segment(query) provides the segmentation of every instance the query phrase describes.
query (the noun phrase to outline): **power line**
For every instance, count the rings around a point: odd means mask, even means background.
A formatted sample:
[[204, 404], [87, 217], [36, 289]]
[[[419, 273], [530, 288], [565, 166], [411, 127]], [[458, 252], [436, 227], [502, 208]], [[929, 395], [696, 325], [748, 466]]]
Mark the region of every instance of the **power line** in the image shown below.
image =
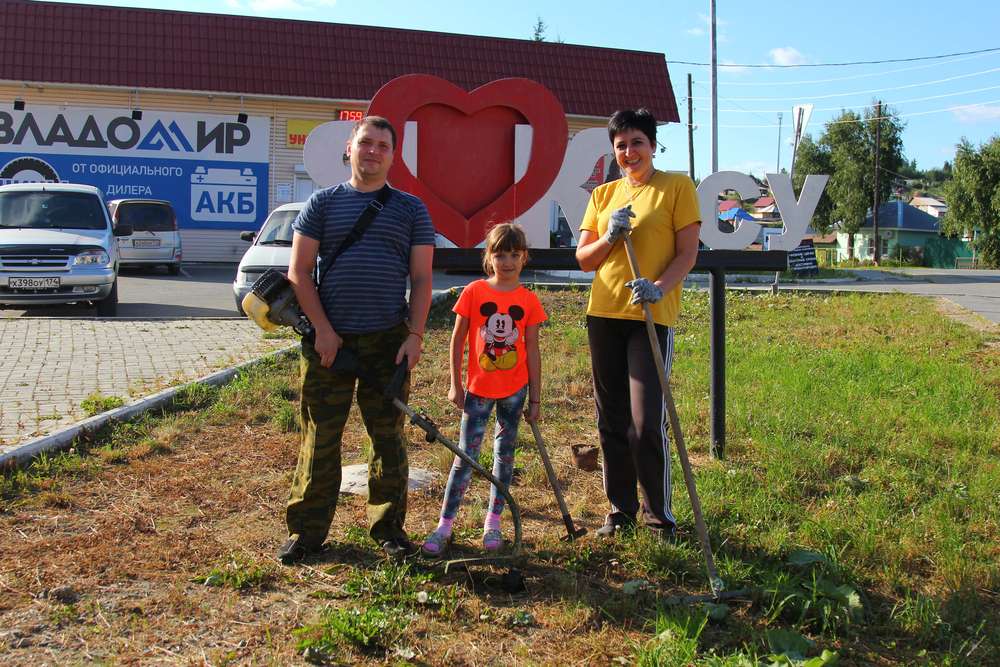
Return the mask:
[[[957, 111], [974, 108], [1000, 104], [1000, 99], [990, 101], [968, 104], [958, 105], [940, 109], [900, 114], [892, 114], [894, 118], [912, 117]], [[779, 126], [776, 124], [763, 125], [745, 124], [725, 124], [717, 127], [732, 129], [775, 129]], [[856, 120], [827, 121], [824, 125], [833, 125], [840, 124], [870, 122], [876, 118], [860, 118]], [[882, 116], [883, 120], [890, 116]]]
[[[994, 47], [985, 49], [928, 56], [862, 61], [857, 61], [826, 63], [807, 63], [782, 65], [778, 64], [751, 64], [717, 63], [718, 68], [769, 68], [778, 69], [782, 68], [831, 67], [837, 67], [922, 61], [942, 59], [952, 57], [1000, 51], [1000, 47]], [[711, 63], [667, 59], [667, 64], [701, 66], [710, 66]]]
[[[991, 86], [923, 97], [885, 102], [884, 104], [897, 106], [912, 103], [927, 101], [937, 99], [1000, 89], [1000, 85]], [[767, 110], [749, 110], [735, 103], [738, 109], [719, 109], [720, 112], [735, 113], [752, 113], [756, 115], [771, 113], [780, 113], [786, 111], [786, 109]], [[828, 107], [814, 108], [812, 112], [841, 111], [846, 109], [842, 106], [836, 107]], [[725, 98], [720, 98], [721, 101], [731, 101]]]
[[[809, 95], [810, 99], [818, 100], [872, 94], [878, 94], [889, 91], [916, 88], [994, 73], [1000, 71], [1000, 67], [980, 71], [957, 75], [940, 79], [891, 87], [822, 95]], [[744, 102], [755, 101], [759, 102], [766, 101], [800, 101], [803, 95], [788, 97], [768, 97], [752, 98], [746, 97], [724, 98], [727, 102], [740, 101]], [[706, 99], [703, 95], [694, 99]]]
[[766, 82], [754, 81], [750, 82], [746, 81], [724, 80], [719, 83], [728, 86], [741, 86], [764, 87], [819, 84], [884, 76], [904, 72], [920, 70], [963, 62], [984, 57], [991, 54], [985, 53], [974, 55], [944, 62], [935, 62], [927, 64], [866, 73], [847, 76], [822, 79], [791, 81]]

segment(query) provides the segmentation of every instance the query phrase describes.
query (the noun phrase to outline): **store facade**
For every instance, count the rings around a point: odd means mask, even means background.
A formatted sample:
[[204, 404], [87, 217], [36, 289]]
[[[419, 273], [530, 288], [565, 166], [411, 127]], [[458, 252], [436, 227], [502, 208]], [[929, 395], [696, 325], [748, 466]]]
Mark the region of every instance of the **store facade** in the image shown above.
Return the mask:
[[[185, 261], [237, 261], [246, 247], [238, 232], [258, 228], [270, 210], [283, 203], [304, 200], [318, 185], [309, 173], [303, 153], [307, 135], [324, 122], [357, 120], [383, 84], [409, 73], [431, 73], [466, 90], [508, 77], [524, 77], [547, 87], [561, 102], [570, 139], [585, 129], [603, 127], [609, 114], [619, 107], [648, 106], [663, 121], [677, 121], [676, 107], [663, 54], [349, 25], [13, 0], [0, 3], [0, 174], [2, 180], [60, 180], [98, 185], [109, 199], [131, 197], [171, 200], [184, 241]], [[585, 166], [592, 179], [599, 180], [606, 172], [607, 160]]]

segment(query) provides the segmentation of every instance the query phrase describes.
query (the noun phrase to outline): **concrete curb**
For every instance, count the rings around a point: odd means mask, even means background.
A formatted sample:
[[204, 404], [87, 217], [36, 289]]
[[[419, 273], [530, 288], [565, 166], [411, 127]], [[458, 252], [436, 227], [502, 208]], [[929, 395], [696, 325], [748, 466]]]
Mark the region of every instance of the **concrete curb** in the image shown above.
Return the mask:
[[125, 421], [134, 418], [147, 411], [161, 407], [171, 402], [178, 393], [189, 387], [199, 384], [206, 384], [212, 386], [221, 386], [231, 381], [239, 372], [250, 368], [267, 360], [292, 354], [299, 349], [300, 343], [295, 344], [228, 368], [217, 371], [187, 383], [160, 391], [130, 404], [104, 412], [57, 431], [26, 442], [0, 455], [0, 470], [17, 467], [41, 454], [69, 448], [75, 439], [84, 433], [95, 431], [111, 421]]

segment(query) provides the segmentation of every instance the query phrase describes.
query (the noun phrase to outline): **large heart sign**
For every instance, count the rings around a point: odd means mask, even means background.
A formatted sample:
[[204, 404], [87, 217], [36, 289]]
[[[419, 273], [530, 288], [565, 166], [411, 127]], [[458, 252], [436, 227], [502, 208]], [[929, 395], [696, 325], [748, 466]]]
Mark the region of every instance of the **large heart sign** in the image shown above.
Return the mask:
[[[544, 196], [560, 171], [567, 145], [568, 127], [561, 103], [547, 88], [523, 77], [495, 80], [469, 92], [441, 78], [415, 73], [399, 77], [385, 84], [374, 96], [367, 113], [387, 117], [400, 134], [389, 179], [393, 186], [419, 196], [427, 205], [437, 231], [460, 247], [473, 247], [483, 240], [490, 224], [518, 218]], [[514, 152], [515, 125], [530, 125], [532, 138], [529, 162], [522, 178], [515, 179]], [[416, 121], [418, 154], [416, 176], [400, 156], [407, 121]]]

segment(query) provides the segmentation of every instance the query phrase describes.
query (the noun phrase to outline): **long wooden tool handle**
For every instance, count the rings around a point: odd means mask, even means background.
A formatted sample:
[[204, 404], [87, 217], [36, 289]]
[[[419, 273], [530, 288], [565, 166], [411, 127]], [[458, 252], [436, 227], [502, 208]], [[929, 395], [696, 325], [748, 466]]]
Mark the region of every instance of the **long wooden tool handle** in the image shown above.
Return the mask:
[[[716, 568], [706, 525], [704, 520], [692, 470], [684, 441], [676, 408], [669, 385], [650, 306], [648, 303], [643, 303], [644, 318], [651, 349], [656, 367], [663, 397], [669, 416], [671, 428], [684, 474], [685, 482], [692, 507], [695, 523], [706, 564], [706, 568], [713, 595], [721, 593], [724, 587]], [[641, 275], [630, 234], [626, 233], [623, 237], [626, 251], [634, 279], [639, 279]]]
[[572, 523], [567, 505], [561, 491], [556, 474], [550, 460], [539, 428], [536, 422], [529, 422], [531, 427], [538, 451], [544, 465], [549, 482], [552, 487], [564, 521], [568, 530], [571, 534], [576, 531]]

